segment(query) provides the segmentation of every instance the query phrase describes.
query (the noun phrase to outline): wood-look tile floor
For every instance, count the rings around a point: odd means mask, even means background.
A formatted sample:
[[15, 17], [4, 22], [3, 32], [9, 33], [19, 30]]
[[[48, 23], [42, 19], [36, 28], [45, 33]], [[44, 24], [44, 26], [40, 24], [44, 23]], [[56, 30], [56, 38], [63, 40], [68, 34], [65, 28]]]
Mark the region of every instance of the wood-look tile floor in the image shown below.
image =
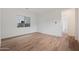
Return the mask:
[[2, 40], [1, 47], [4, 48], [10, 48], [7, 50], [14, 51], [79, 51], [79, 44], [78, 43], [74, 38], [70, 37], [65, 37], [67, 38], [63, 37], [57, 37], [45, 34], [39, 33], [33, 33], [31, 34], [30, 34], [22, 36], [9, 39]]

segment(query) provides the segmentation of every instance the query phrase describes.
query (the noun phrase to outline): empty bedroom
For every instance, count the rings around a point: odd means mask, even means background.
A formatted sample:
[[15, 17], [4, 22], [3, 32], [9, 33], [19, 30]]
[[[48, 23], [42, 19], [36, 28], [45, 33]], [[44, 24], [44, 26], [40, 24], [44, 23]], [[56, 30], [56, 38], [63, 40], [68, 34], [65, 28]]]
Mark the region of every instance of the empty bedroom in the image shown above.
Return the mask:
[[0, 15], [1, 19], [0, 22], [1, 20], [0, 26], [1, 24], [0, 34], [1, 42], [1, 46], [0, 50], [3, 51], [79, 51], [79, 33], [78, 26], [79, 22], [78, 18], [79, 10], [75, 8], [0, 8]]

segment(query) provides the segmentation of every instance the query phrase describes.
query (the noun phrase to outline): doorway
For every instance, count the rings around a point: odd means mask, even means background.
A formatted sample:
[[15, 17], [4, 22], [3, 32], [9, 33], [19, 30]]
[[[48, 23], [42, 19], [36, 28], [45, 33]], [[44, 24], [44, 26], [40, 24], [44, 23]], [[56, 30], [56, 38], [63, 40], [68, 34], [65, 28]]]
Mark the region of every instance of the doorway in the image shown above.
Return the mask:
[[64, 10], [62, 12], [62, 28], [63, 34], [66, 34], [70, 36], [75, 36], [75, 25], [76, 27], [75, 22], [75, 8], [70, 9]]

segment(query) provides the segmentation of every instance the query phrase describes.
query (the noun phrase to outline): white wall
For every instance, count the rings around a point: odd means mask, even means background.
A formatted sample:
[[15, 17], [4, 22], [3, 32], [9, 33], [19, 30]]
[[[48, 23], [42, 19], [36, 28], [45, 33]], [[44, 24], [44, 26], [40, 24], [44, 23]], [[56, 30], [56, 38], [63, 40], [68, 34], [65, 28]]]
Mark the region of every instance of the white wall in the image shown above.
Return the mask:
[[[3, 17], [1, 18], [3, 18], [1, 26], [2, 31], [1, 35], [2, 33], [2, 38], [7, 38], [8, 37], [20, 35], [34, 32], [39, 32], [48, 34], [57, 36], [61, 36], [63, 31], [62, 24], [62, 22], [61, 17], [62, 19], [61, 14], [62, 10], [58, 9], [55, 9], [48, 12], [37, 14], [35, 14], [22, 8], [18, 9], [20, 8], [12, 8], [14, 9], [10, 8], [12, 9], [8, 8], [6, 8], [2, 9], [3, 16], [2, 14]], [[17, 23], [16, 16], [18, 15], [27, 16], [31, 17], [31, 25], [30, 29], [29, 27], [25, 28], [17, 28]], [[57, 24], [55, 24], [55, 21], [57, 21]], [[72, 10], [71, 13], [70, 15], [72, 15]], [[75, 16], [71, 17], [74, 19], [73, 17]], [[72, 21], [71, 19], [70, 23]]]
[[[36, 19], [34, 13], [30, 13], [32, 12], [26, 10], [22, 8], [12, 8], [14, 9], [10, 8], [12, 9], [8, 8], [5, 8], [1, 11], [3, 11], [3, 15], [2, 26], [2, 38], [7, 38], [8, 37], [20, 35], [29, 33], [36, 32], [37, 28], [36, 30]], [[27, 16], [31, 17], [31, 27], [23, 28], [17, 28], [17, 23], [16, 16], [18, 15]]]
[[[61, 16], [61, 10], [60, 9], [56, 9], [56, 10], [53, 11], [53, 10], [49, 12], [47, 12], [41, 15], [42, 14], [39, 15], [38, 20], [38, 30], [39, 32], [48, 34], [57, 36], [61, 36], [62, 34], [62, 29]], [[57, 20], [57, 24], [55, 24], [55, 22], [53, 21]]]
[[0, 11], [0, 48], [1, 46], [1, 18], [2, 14], [1, 16], [2, 12], [1, 14], [1, 8]]
[[77, 9], [75, 10], [76, 14], [75, 13], [76, 17], [76, 40], [78, 40], [79, 42], [79, 8], [75, 8]]
[[79, 40], [79, 7], [77, 11], [78, 12], [77, 17], [78, 17], [77, 20], [77, 32], [78, 42]]
[[62, 21], [63, 19], [65, 23], [62, 24], [66, 26], [62, 27], [65, 28], [64, 31], [64, 32], [68, 34], [68, 35], [75, 36], [75, 27], [76, 29], [75, 20], [75, 9], [73, 8], [74, 9], [69, 9], [62, 11], [62, 19], [63, 17]]
[[0, 40], [1, 38], [1, 8], [0, 10]]

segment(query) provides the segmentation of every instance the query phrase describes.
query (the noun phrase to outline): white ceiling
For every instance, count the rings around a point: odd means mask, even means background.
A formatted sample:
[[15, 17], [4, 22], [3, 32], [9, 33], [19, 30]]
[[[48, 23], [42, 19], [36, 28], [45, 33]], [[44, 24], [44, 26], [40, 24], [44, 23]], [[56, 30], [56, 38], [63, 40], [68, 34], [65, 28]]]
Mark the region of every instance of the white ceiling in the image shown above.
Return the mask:
[[36, 13], [41, 13], [53, 10], [55, 9], [49, 8], [32, 8], [30, 9], [29, 10]]
[[52, 11], [55, 12], [57, 10], [64, 10], [69, 8], [24, 8], [27, 10], [31, 12], [39, 14]]

